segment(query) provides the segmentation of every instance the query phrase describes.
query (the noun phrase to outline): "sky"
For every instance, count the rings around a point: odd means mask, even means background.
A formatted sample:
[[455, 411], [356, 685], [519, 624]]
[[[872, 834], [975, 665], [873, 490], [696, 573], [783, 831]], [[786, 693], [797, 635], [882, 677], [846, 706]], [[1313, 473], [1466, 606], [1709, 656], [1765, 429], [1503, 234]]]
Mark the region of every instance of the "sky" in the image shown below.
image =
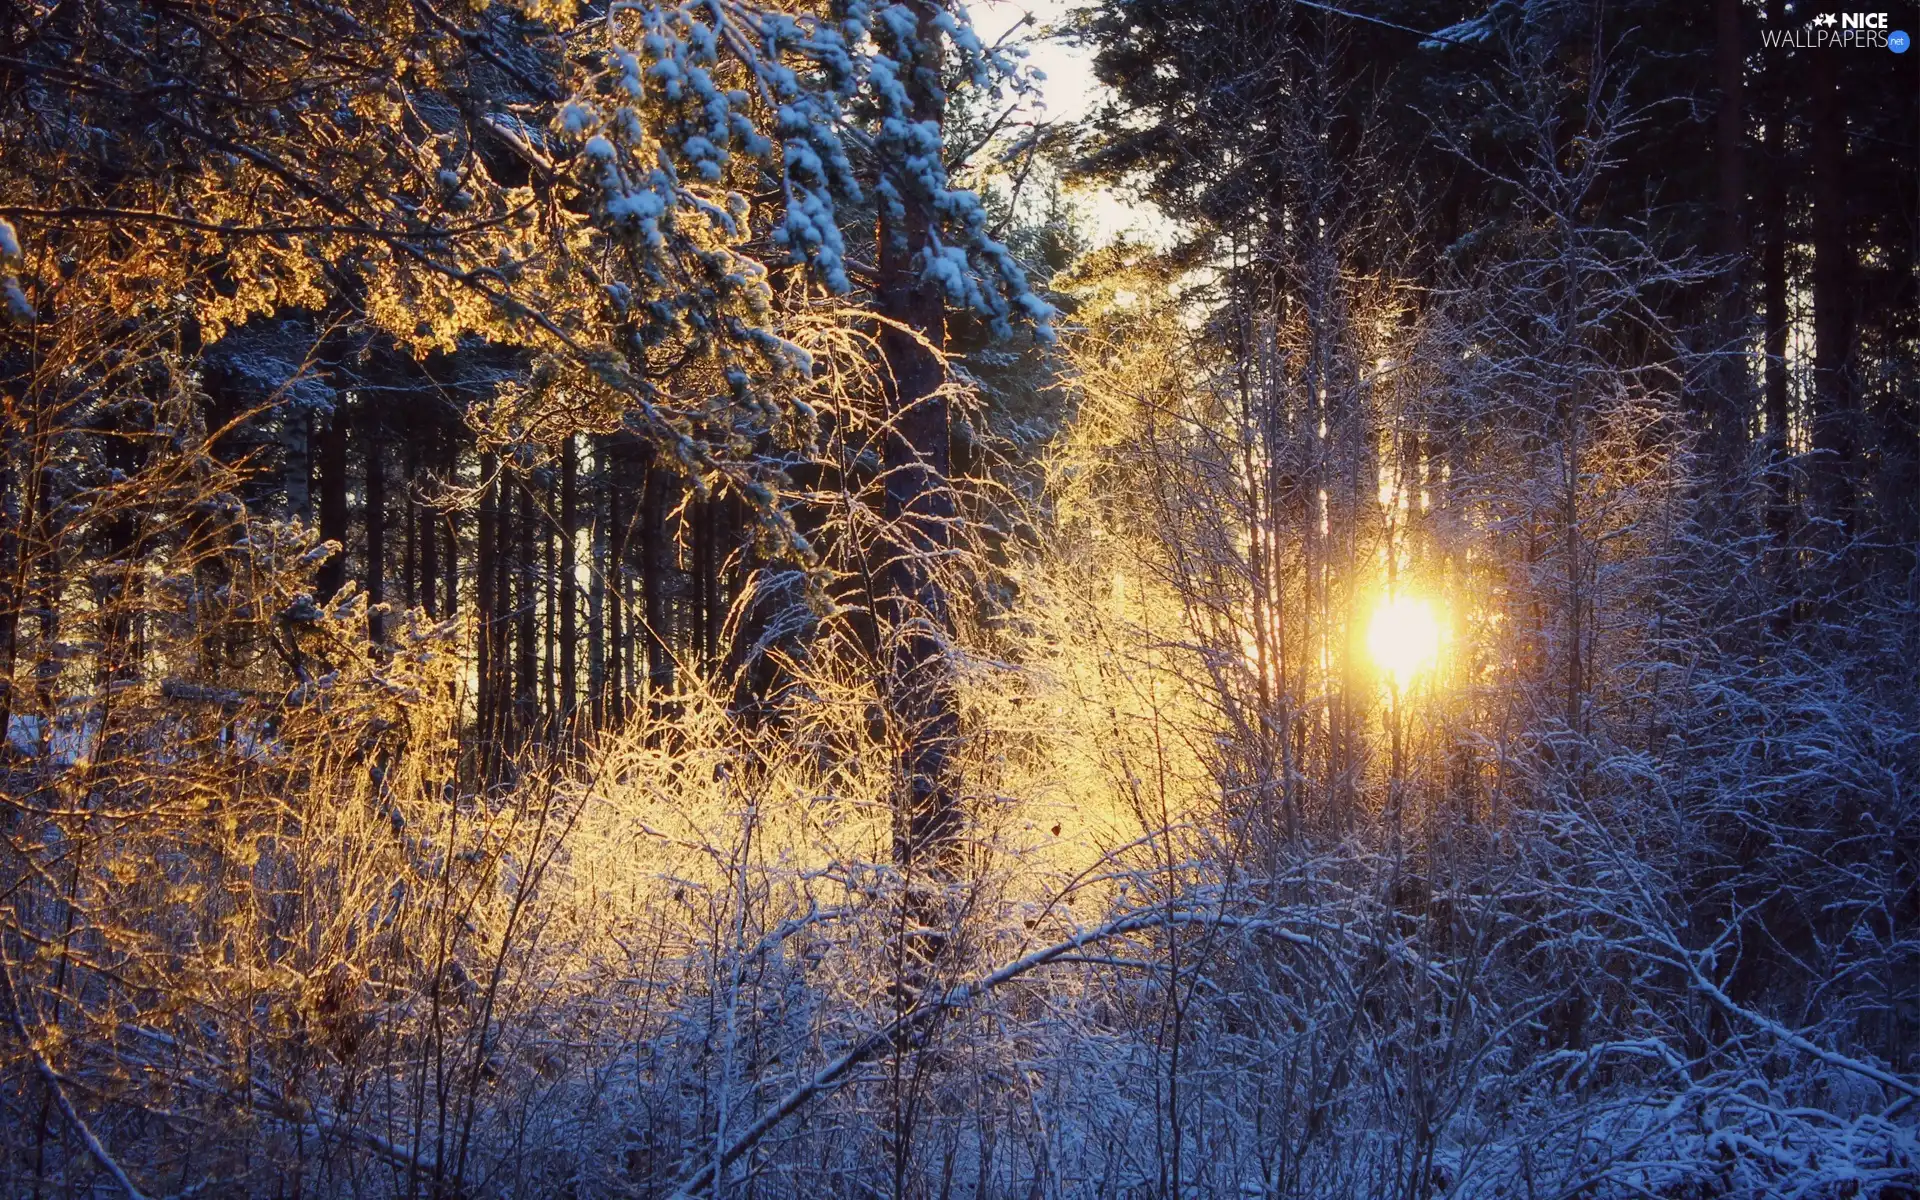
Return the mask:
[[[1028, 49], [1028, 62], [1045, 76], [1040, 89], [1047, 116], [1053, 121], [1070, 122], [1086, 117], [1109, 92], [1094, 77], [1091, 50], [1073, 45], [1062, 37], [1033, 37], [1033, 30], [1045, 31], [1063, 24], [1074, 8], [1084, 6], [1065, 0], [968, 0], [967, 6], [974, 28], [985, 44], [993, 45], [1028, 17], [1032, 23], [1016, 35]], [[1077, 188], [1072, 195], [1082, 211], [1086, 233], [1096, 245], [1110, 242], [1122, 235], [1161, 246], [1171, 241], [1167, 223], [1148, 203], [1121, 190], [1106, 188]]]
[[[1036, 41], [1028, 39], [1028, 61], [1047, 76], [1042, 88], [1049, 115], [1058, 120], [1074, 120], [1088, 113], [1102, 90], [1094, 78], [1090, 51], [1067, 44], [1063, 39], [1049, 38]], [[989, 46], [997, 42], [1024, 19], [1031, 19], [1033, 28], [1045, 30], [1063, 23], [1074, 6], [1061, 0], [970, 0], [968, 7], [976, 31]]]

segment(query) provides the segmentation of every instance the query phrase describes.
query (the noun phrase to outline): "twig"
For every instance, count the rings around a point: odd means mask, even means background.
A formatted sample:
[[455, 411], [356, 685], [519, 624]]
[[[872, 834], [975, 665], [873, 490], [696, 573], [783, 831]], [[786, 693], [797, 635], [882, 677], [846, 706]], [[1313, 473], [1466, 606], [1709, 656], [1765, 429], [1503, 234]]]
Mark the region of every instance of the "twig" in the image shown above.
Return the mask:
[[1196, 924], [1273, 932], [1296, 944], [1313, 944], [1306, 936], [1277, 930], [1271, 922], [1255, 918], [1235, 918], [1207, 912], [1153, 910], [1132, 913], [1031, 953], [973, 981], [953, 987], [936, 1000], [913, 1009], [856, 1044], [806, 1082], [792, 1090], [710, 1162], [700, 1168], [674, 1192], [674, 1200], [691, 1200], [711, 1188], [718, 1172], [738, 1159], [789, 1117], [817, 1097], [836, 1088], [853, 1068], [895, 1043], [902, 1035], [914, 1033], [941, 1013], [967, 1007], [991, 991], [1035, 969], [1108, 939], [1163, 926]]
[[113, 1178], [131, 1200], [149, 1200], [112, 1156], [78, 1111], [63, 1085], [60, 1075], [46, 1059], [37, 1046], [24, 1020], [9, 968], [4, 962], [0, 962], [0, 984], [4, 984], [10, 1021], [63, 1114], [76, 1130], [90, 1155], [107, 1174]]

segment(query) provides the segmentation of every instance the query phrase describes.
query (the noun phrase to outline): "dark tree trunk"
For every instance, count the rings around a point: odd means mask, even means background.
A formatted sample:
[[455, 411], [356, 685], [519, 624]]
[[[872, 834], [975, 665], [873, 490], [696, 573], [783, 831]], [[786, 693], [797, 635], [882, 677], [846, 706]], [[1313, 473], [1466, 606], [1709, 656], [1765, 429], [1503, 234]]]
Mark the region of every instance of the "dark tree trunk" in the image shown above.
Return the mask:
[[1810, 54], [1809, 75], [1813, 89], [1812, 176], [1813, 193], [1815, 390], [1812, 442], [1817, 458], [1813, 471], [1821, 515], [1837, 522], [1844, 533], [1854, 530], [1856, 435], [1851, 355], [1853, 336], [1853, 250], [1849, 238], [1846, 174], [1848, 129], [1838, 77], [1838, 53]]
[[674, 665], [670, 642], [670, 603], [667, 591], [672, 541], [667, 519], [671, 505], [668, 489], [675, 480], [657, 453], [651, 457], [646, 476], [641, 532], [641, 585], [644, 610], [643, 633], [648, 696], [657, 702], [674, 688]]
[[[460, 514], [456, 511], [433, 508], [428, 510], [437, 515], [436, 525], [443, 525], [445, 536], [445, 554], [441, 564], [441, 574], [444, 586], [444, 600], [440, 615], [444, 620], [458, 616], [459, 606], [460, 555]], [[445, 453], [445, 475], [450, 480], [457, 476], [460, 453], [457, 447], [449, 446]]]
[[[879, 230], [879, 308], [889, 322], [881, 330], [888, 426], [884, 452], [884, 513], [891, 533], [885, 546], [878, 611], [883, 655], [883, 690], [892, 735], [899, 743], [899, 774], [894, 855], [902, 867], [938, 870], [957, 839], [961, 818], [952, 761], [959, 730], [958, 707], [947, 649], [951, 631], [950, 603], [933, 565], [950, 550], [954, 503], [949, 484], [951, 457], [949, 404], [943, 392], [944, 300], [938, 288], [920, 276], [913, 259], [930, 244], [930, 217], [921, 204], [910, 202], [902, 225], [882, 217]], [[909, 83], [918, 120], [939, 123], [943, 117], [936, 61], [917, 62]], [[936, 9], [923, 1], [912, 5], [919, 21], [919, 43], [930, 50], [940, 44], [932, 26]]]
[[[751, 540], [744, 535], [746, 519], [741, 498], [730, 495], [726, 501], [725, 518], [726, 537], [723, 564], [731, 581], [723, 590], [720, 603], [724, 648], [722, 659], [724, 671], [730, 682], [734, 681], [740, 667], [744, 649], [743, 642], [754, 634], [746, 630], [735, 629], [731, 637], [726, 636], [726, 624], [733, 618], [735, 604], [746, 599], [739, 594], [738, 580], [745, 578], [750, 570]], [[740, 615], [743, 626], [751, 619], [744, 603]]]
[[385, 601], [385, 551], [387, 508], [385, 455], [381, 433], [368, 416], [368, 426], [364, 434], [366, 479], [365, 483], [366, 585], [369, 608], [369, 635], [375, 642], [384, 642], [386, 634], [385, 616], [377, 610]]
[[[1791, 491], [1788, 471], [1790, 411], [1786, 355], [1789, 329], [1787, 251], [1789, 240], [1787, 200], [1788, 158], [1785, 133], [1788, 108], [1788, 57], [1776, 54], [1768, 68], [1768, 111], [1766, 119], [1764, 185], [1760, 196], [1765, 240], [1762, 257], [1765, 373], [1764, 414], [1767, 440], [1769, 492], [1768, 528], [1776, 539], [1784, 539], [1791, 527]], [[1768, 0], [1768, 25], [1775, 30], [1786, 28], [1785, 0]]]
[[515, 705], [517, 734], [523, 739], [537, 728], [539, 718], [538, 631], [537, 616], [539, 593], [536, 577], [535, 530], [537, 515], [531, 478], [523, 477], [516, 481], [519, 500], [519, 512], [515, 578], [515, 603], [517, 658]]
[[320, 537], [339, 543], [340, 549], [321, 566], [317, 581], [318, 599], [323, 605], [345, 585], [347, 573], [348, 520], [346, 486], [348, 419], [344, 397], [340, 397], [326, 422], [322, 435], [318, 458]]
[[562, 452], [560, 489], [559, 618], [559, 699], [557, 714], [564, 728], [570, 733], [578, 695], [576, 651], [576, 565], [578, 469], [576, 439], [570, 436], [565, 441]]
[[1717, 22], [1716, 61], [1719, 94], [1716, 125], [1716, 167], [1719, 205], [1717, 238], [1719, 254], [1727, 261], [1721, 285], [1722, 369], [1714, 403], [1719, 448], [1730, 466], [1738, 463], [1744, 452], [1751, 404], [1750, 383], [1745, 365], [1749, 307], [1743, 302], [1747, 271], [1747, 241], [1744, 222], [1745, 126], [1743, 91], [1745, 40], [1742, 24], [1742, 0], [1715, 0]]
[[1737, 276], [1746, 247], [1743, 225], [1745, 125], [1743, 99], [1745, 40], [1741, 22], [1742, 0], [1716, 0], [1716, 70], [1719, 95], [1716, 117], [1716, 167], [1719, 205], [1718, 236], [1720, 253], [1736, 259], [1730, 268]]
[[[495, 549], [494, 525], [496, 488], [492, 482], [485, 482], [480, 500], [475, 541], [476, 575], [476, 697], [479, 740], [484, 755], [494, 734], [494, 659], [493, 648]], [[494, 456], [487, 454], [480, 457], [480, 470], [483, 481], [490, 480], [495, 471]]]
[[[417, 430], [410, 426], [407, 447], [403, 460], [401, 485], [402, 503], [402, 552], [401, 571], [403, 604], [410, 610], [418, 606], [420, 599], [419, 578], [419, 507], [416, 498], [419, 458]], [[427, 586], [427, 594], [431, 594], [431, 582]]]
[[624, 579], [627, 542], [627, 525], [622, 508], [623, 491], [617, 481], [619, 470], [609, 441], [603, 454], [602, 474], [607, 494], [608, 545], [605, 568], [599, 575], [599, 585], [604, 598], [607, 643], [604, 674], [606, 721], [618, 723], [626, 714], [625, 593]]
[[695, 500], [691, 506], [692, 562], [690, 576], [691, 591], [689, 607], [688, 631], [692, 641], [691, 659], [702, 673], [710, 670], [709, 637], [710, 598], [712, 589], [712, 513], [710, 500]]
[[423, 607], [428, 617], [437, 619], [442, 611], [447, 611], [439, 601], [438, 543], [443, 528], [447, 523], [441, 514], [424, 500], [419, 491], [420, 481], [416, 475], [410, 490], [410, 506], [415, 512], [419, 527], [420, 577], [420, 594]]
[[[590, 718], [594, 730], [605, 728], [607, 721], [607, 634], [608, 600], [606, 584], [609, 566], [608, 543], [612, 526], [596, 495], [592, 501], [593, 520], [590, 533], [589, 560], [590, 564], [587, 679]], [[607, 447], [604, 439], [594, 441], [594, 477], [599, 495], [610, 495], [607, 467]]]
[[[636, 590], [639, 586], [638, 572], [630, 569], [631, 563], [624, 562], [616, 581], [616, 591], [621, 612], [620, 668], [623, 684], [620, 703], [623, 717], [637, 713], [644, 699], [647, 684], [642, 640], [638, 627], [644, 624], [644, 602], [636, 603]], [[630, 529], [627, 540], [631, 549], [632, 534]], [[633, 502], [638, 505], [641, 498], [635, 497]]]
[[493, 613], [491, 628], [495, 726], [496, 737], [503, 751], [513, 735], [513, 681], [514, 661], [512, 652], [514, 555], [513, 522], [513, 496], [507, 470], [504, 464], [495, 487]]
[[19, 645], [18, 639], [29, 569], [29, 556], [22, 536], [34, 506], [31, 487], [16, 488], [16, 479], [23, 474], [31, 477], [32, 471], [16, 472], [11, 461], [0, 461], [0, 515], [0, 738], [10, 736]]
[[538, 515], [537, 533], [544, 561], [542, 574], [543, 616], [541, 623], [543, 646], [541, 669], [543, 724], [550, 730], [554, 718], [559, 711], [556, 694], [557, 648], [557, 590], [558, 578], [553, 513], [554, 488], [550, 483], [544, 495], [544, 505]]
[[708, 670], [715, 673], [721, 669], [723, 659], [722, 648], [731, 600], [727, 569], [732, 543], [732, 497], [714, 496], [707, 505], [708, 551], [708, 589], [706, 599], [706, 642], [705, 651]]

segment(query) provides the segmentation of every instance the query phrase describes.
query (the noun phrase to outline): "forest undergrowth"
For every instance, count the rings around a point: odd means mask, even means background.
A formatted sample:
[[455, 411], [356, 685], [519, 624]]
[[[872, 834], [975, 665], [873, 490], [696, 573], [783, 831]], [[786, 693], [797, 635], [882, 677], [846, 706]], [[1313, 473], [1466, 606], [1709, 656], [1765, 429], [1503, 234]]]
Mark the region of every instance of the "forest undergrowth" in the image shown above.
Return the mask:
[[[1636, 180], [1668, 117], [1640, 91], [1659, 49], [1584, 3], [1494, 5], [1409, 50], [1397, 26], [1239, 0], [1180, 17], [1124, 2], [1084, 10], [1076, 29], [1129, 109], [1063, 133], [1022, 110], [1034, 82], [945, 4], [485, 6], [274, 0], [253, 10], [109, 0], [13, 8], [1, 21], [0, 414], [0, 1195], [28, 1197], [1484, 1198], [1920, 1197], [1920, 614], [1914, 326], [1894, 308], [1832, 306], [1913, 262], [1904, 226], [1826, 223], [1831, 161], [1804, 155], [1808, 222], [1738, 226], [1781, 244], [1713, 247]], [[1073, 228], [1064, 179], [1146, 179], [1179, 244], [1089, 246]], [[1471, 118], [1390, 103], [1407, 78], [1439, 81]], [[1753, 69], [1755, 146], [1765, 134], [1774, 71]], [[1777, 101], [1827, 118], [1819, 80]]]

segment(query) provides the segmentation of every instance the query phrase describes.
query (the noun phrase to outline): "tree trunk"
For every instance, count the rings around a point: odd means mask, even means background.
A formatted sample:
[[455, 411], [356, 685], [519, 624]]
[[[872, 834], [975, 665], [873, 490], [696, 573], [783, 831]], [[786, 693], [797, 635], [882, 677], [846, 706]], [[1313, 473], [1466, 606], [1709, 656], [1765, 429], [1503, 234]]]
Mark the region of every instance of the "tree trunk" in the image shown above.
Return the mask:
[[1821, 515], [1837, 523], [1844, 534], [1854, 529], [1855, 416], [1851, 355], [1853, 336], [1853, 255], [1848, 228], [1846, 172], [1848, 130], [1838, 79], [1837, 52], [1810, 54], [1810, 80], [1814, 91], [1812, 148], [1813, 184], [1815, 399], [1812, 439], [1817, 458], [1813, 474], [1819, 482], [1815, 489]]
[[480, 459], [480, 472], [483, 483], [476, 530], [476, 665], [478, 738], [483, 756], [489, 756], [489, 746], [495, 733], [494, 684], [495, 661], [493, 630], [496, 616], [495, 597], [495, 575], [496, 571], [495, 534], [497, 485], [491, 480], [497, 470], [493, 454], [483, 454]]
[[407, 446], [402, 462], [402, 560], [400, 564], [403, 602], [409, 611], [419, 605], [419, 516], [415, 493], [419, 471], [419, 454], [417, 431], [410, 424]]
[[442, 521], [439, 514], [424, 501], [419, 492], [420, 483], [417, 473], [410, 479], [409, 503], [419, 527], [418, 539], [420, 563], [420, 600], [428, 618], [437, 618], [442, 609], [437, 594], [439, 584], [438, 555], [437, 551]]
[[1745, 41], [1742, 26], [1742, 0], [1716, 0], [1717, 34], [1716, 62], [1719, 94], [1716, 127], [1716, 161], [1719, 205], [1717, 238], [1719, 254], [1726, 260], [1722, 282], [1722, 372], [1714, 401], [1717, 442], [1730, 467], [1743, 458], [1750, 407], [1750, 384], [1746, 367], [1748, 308], [1743, 302], [1747, 265], [1747, 243], [1744, 225], [1744, 178], [1745, 130], [1743, 84]]
[[[1789, 325], [1787, 259], [1787, 181], [1789, 170], [1785, 131], [1788, 108], [1788, 58], [1776, 55], [1768, 67], [1769, 89], [1765, 139], [1765, 182], [1761, 195], [1761, 219], [1765, 232], [1762, 267], [1763, 281], [1765, 376], [1764, 412], [1767, 443], [1769, 495], [1768, 528], [1776, 539], [1784, 539], [1791, 526], [1791, 490], [1787, 466], [1789, 455], [1789, 384], [1786, 359]], [[1786, 28], [1785, 0], [1768, 0], [1768, 24], [1773, 30]]]
[[698, 670], [705, 672], [711, 669], [710, 630], [711, 595], [713, 590], [712, 547], [713, 506], [711, 500], [699, 499], [690, 505], [692, 548], [691, 591], [689, 621], [689, 632], [692, 640], [691, 657]]
[[368, 425], [365, 431], [365, 481], [366, 585], [369, 609], [368, 616], [369, 636], [376, 642], [385, 642], [385, 616], [377, 610], [385, 600], [386, 475], [383, 439], [369, 414], [362, 414]]
[[10, 459], [0, 460], [0, 743], [10, 738], [19, 645], [19, 629], [26, 597], [30, 555], [23, 534], [28, 527], [29, 514], [35, 507], [31, 486], [16, 487], [16, 480], [22, 476], [33, 478], [32, 464], [26, 472], [17, 472]]
[[495, 588], [493, 629], [496, 697], [494, 702], [498, 733], [503, 749], [512, 742], [514, 731], [514, 583], [515, 579], [514, 496], [507, 470], [503, 467], [496, 489], [495, 544]]
[[708, 503], [708, 552], [709, 584], [707, 598], [707, 642], [706, 652], [709, 670], [717, 673], [722, 669], [724, 658], [722, 647], [730, 605], [728, 578], [728, 564], [733, 543], [733, 497], [714, 496]]
[[[441, 615], [444, 620], [457, 616], [459, 609], [460, 544], [458, 512], [448, 510], [443, 512], [443, 521], [446, 535], [445, 552], [441, 573], [444, 581], [444, 601]], [[445, 471], [448, 479], [456, 479], [459, 465], [459, 450], [451, 445], [445, 452]]]
[[612, 444], [610, 440], [603, 448], [602, 474], [607, 492], [607, 552], [605, 568], [600, 574], [600, 589], [605, 598], [607, 650], [604, 671], [606, 719], [610, 722], [622, 721], [626, 713], [625, 569], [627, 542], [627, 525], [622, 509], [622, 491], [617, 482], [618, 468], [612, 461]]
[[[879, 231], [879, 309], [888, 320], [879, 334], [885, 372], [886, 417], [884, 513], [890, 533], [880, 551], [885, 555], [878, 608], [884, 656], [882, 687], [892, 735], [899, 743], [899, 785], [894, 842], [895, 859], [903, 868], [937, 869], [957, 840], [961, 819], [952, 761], [959, 732], [958, 709], [948, 649], [952, 626], [948, 598], [934, 568], [950, 548], [955, 507], [949, 484], [951, 461], [949, 404], [943, 392], [944, 302], [939, 288], [925, 279], [915, 258], [930, 246], [930, 213], [910, 199], [900, 225], [883, 215]], [[941, 123], [934, 6], [921, 0], [910, 5], [918, 19], [917, 40], [930, 61], [917, 62], [908, 82], [917, 121]]]
[[538, 517], [531, 477], [521, 477], [515, 481], [519, 504], [519, 515], [515, 578], [516, 584], [515, 609], [518, 659], [515, 704], [517, 734], [522, 740], [532, 735], [539, 722], [538, 606], [540, 591], [536, 578], [535, 529]]
[[644, 612], [642, 632], [648, 697], [656, 704], [649, 710], [659, 716], [658, 701], [674, 689], [674, 661], [669, 640], [671, 613], [668, 591], [673, 543], [667, 527], [671, 505], [668, 490], [675, 478], [656, 452], [652, 457], [646, 474], [641, 531], [641, 581]]
[[558, 577], [559, 629], [559, 698], [556, 713], [563, 729], [571, 734], [577, 698], [576, 623], [576, 604], [577, 478], [578, 467], [576, 439], [569, 435], [562, 448]]
[[348, 520], [346, 493], [347, 427], [348, 420], [344, 395], [336, 399], [334, 410], [327, 419], [321, 441], [318, 466], [319, 513], [321, 538], [338, 542], [341, 549], [320, 566], [317, 580], [318, 600], [325, 605], [346, 583], [347, 530]]
[[[590, 580], [588, 626], [588, 689], [590, 718], [594, 729], [604, 728], [607, 720], [606, 635], [607, 606], [606, 583], [609, 566], [608, 542], [610, 526], [596, 501], [590, 537]], [[605, 440], [594, 443], [594, 475], [603, 494], [610, 491], [606, 466], [607, 455]]]

